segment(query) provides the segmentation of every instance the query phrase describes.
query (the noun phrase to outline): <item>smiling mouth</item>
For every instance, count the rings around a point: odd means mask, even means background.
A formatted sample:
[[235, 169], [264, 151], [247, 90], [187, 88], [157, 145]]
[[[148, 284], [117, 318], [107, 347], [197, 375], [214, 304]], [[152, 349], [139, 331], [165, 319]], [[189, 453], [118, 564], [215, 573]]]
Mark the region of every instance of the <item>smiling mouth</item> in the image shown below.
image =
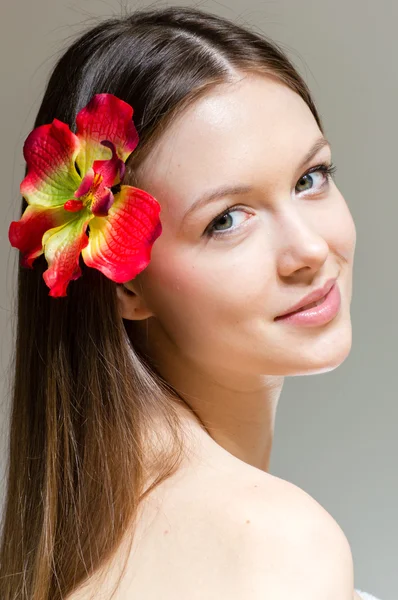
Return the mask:
[[335, 318], [340, 311], [341, 303], [341, 296], [338, 284], [335, 282], [327, 293], [321, 298], [286, 314], [280, 316], [275, 319], [277, 321], [283, 321], [292, 325], [305, 326], [311, 326], [315, 327], [327, 324]]
[[326, 295], [322, 297], [322, 298], [315, 302], [313, 302], [298, 309], [297, 310], [287, 314], [283, 316], [287, 316], [310, 309], [319, 305], [323, 303], [327, 295], [326, 293]]
[[[296, 309], [292, 309], [288, 312], [286, 312], [276, 317], [275, 320], [279, 320], [294, 315], [298, 313], [304, 312], [316, 307], [324, 303], [328, 297], [337, 280], [337, 277], [328, 280], [324, 285], [322, 289], [315, 290], [311, 293], [306, 296], [308, 300], [312, 297], [318, 297], [317, 299], [304, 305], [300, 306]], [[323, 297], [319, 298], [319, 293], [323, 291], [324, 292]]]

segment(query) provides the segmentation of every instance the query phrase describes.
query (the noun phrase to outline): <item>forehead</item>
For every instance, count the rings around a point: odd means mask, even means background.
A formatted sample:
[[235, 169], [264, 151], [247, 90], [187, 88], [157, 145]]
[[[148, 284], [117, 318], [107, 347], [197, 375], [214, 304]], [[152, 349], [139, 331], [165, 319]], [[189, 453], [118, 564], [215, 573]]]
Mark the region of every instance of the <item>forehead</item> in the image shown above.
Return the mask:
[[195, 102], [171, 123], [156, 144], [139, 169], [139, 180], [145, 184], [145, 189], [154, 196], [164, 205], [170, 207], [178, 205], [183, 209], [188, 207], [197, 193], [215, 186], [235, 182], [253, 184], [253, 177], [273, 177], [286, 168], [287, 162], [298, 163], [320, 132], [317, 124], [308, 106], [299, 95], [285, 85], [268, 76], [248, 74], [236, 82], [220, 85]]

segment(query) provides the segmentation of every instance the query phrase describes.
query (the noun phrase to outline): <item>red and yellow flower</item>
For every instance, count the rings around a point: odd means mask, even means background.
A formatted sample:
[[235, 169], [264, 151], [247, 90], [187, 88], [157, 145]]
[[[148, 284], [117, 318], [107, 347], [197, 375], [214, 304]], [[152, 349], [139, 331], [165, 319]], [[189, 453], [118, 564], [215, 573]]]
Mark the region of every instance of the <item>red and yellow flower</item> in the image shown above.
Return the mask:
[[153, 244], [162, 231], [159, 215], [160, 206], [156, 199], [143, 190], [122, 183], [125, 171], [125, 162], [138, 143], [138, 135], [132, 119], [133, 107], [111, 94], [97, 94], [76, 116], [76, 135], [64, 123], [55, 118], [51, 124], [39, 126], [30, 133], [25, 142], [23, 150], [27, 166], [27, 174], [19, 188], [28, 205], [20, 220], [12, 222], [9, 229], [9, 241], [22, 252], [22, 266], [33, 268], [33, 261], [43, 253], [49, 266], [42, 276], [50, 289], [49, 295], [54, 297], [65, 296], [69, 282], [82, 276], [79, 262], [80, 252], [86, 265], [99, 270], [112, 281], [122, 283], [132, 279], [148, 265]]

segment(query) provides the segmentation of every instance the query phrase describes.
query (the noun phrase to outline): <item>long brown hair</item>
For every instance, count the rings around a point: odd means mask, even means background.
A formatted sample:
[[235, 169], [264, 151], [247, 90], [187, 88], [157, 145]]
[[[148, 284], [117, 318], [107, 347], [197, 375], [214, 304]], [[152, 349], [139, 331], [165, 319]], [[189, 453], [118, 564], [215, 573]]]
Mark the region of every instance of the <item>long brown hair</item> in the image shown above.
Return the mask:
[[[67, 298], [51, 298], [41, 275], [48, 266], [42, 254], [31, 269], [19, 267], [16, 341], [14, 351], [7, 492], [3, 521], [0, 563], [0, 596], [2, 600], [58, 600], [67, 596], [114, 555], [128, 526], [135, 523], [140, 502], [156, 486], [176, 472], [183, 456], [184, 442], [174, 401], [178, 397], [140, 352], [135, 330], [119, 316], [115, 284], [81, 262], [83, 276], [69, 285]], [[125, 17], [108, 19], [83, 33], [62, 55], [51, 74], [34, 126], [45, 124], [57, 118], [74, 130], [76, 114], [97, 93], [110, 92], [132, 105], [140, 142], [128, 165], [129, 178], [134, 179], [134, 170], [174, 116], [216, 85], [232, 80], [236, 72], [255, 72], [271, 75], [298, 93], [310, 109], [322, 131], [321, 123], [307, 86], [280, 48], [263, 36], [210, 13], [187, 7], [170, 7], [137, 11]], [[166, 426], [173, 444], [166, 447], [148, 446], [159, 422]], [[28, 203], [22, 198], [21, 215]]]

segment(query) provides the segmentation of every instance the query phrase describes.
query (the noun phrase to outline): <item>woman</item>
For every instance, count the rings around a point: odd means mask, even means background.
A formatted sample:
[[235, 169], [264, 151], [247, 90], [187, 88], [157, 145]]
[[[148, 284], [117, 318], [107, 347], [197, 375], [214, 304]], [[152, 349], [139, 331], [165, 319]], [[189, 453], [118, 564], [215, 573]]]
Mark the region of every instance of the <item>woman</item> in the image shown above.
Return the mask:
[[[54, 267], [69, 251], [61, 221], [52, 220], [53, 238], [41, 229], [19, 269], [18, 315], [8, 491], [1, 555], [1, 598], [46, 599], [127, 598], [330, 599], [349, 600], [372, 597], [354, 589], [352, 554], [346, 537], [332, 517], [303, 490], [268, 473], [276, 408], [285, 376], [330, 371], [342, 363], [351, 349], [350, 304], [356, 228], [343, 198], [332, 179], [331, 151], [308, 88], [287, 58], [273, 43], [222, 18], [189, 7], [143, 10], [125, 18], [109, 20], [86, 32], [62, 55], [51, 76], [36, 120], [34, 136], [57, 130], [59, 154], [67, 147], [74, 159], [61, 177], [75, 177], [76, 192], [57, 215], [68, 211], [68, 228], [86, 208], [87, 194], [98, 203], [96, 217], [107, 218], [128, 188], [144, 207], [129, 230], [119, 223], [126, 245], [133, 236], [145, 238], [147, 257], [129, 277], [109, 272], [101, 249], [118, 238], [86, 218], [75, 241], [83, 258], [60, 283], [61, 268]], [[87, 124], [103, 98], [133, 106], [136, 131], [128, 130], [121, 160], [115, 134], [90, 156]], [[27, 222], [29, 193], [40, 191], [29, 171], [24, 180], [21, 224]], [[112, 171], [112, 184], [95, 196], [106, 163]], [[11, 224], [10, 241], [24, 253], [28, 235], [18, 240], [17, 225]], [[24, 145], [27, 164], [35, 158], [30, 142]], [[48, 165], [55, 160], [50, 146], [43, 145]], [[46, 183], [57, 196], [57, 182], [46, 174]], [[137, 258], [132, 249], [124, 263], [129, 268]], [[156, 219], [156, 202], [161, 210], [161, 227]]]

